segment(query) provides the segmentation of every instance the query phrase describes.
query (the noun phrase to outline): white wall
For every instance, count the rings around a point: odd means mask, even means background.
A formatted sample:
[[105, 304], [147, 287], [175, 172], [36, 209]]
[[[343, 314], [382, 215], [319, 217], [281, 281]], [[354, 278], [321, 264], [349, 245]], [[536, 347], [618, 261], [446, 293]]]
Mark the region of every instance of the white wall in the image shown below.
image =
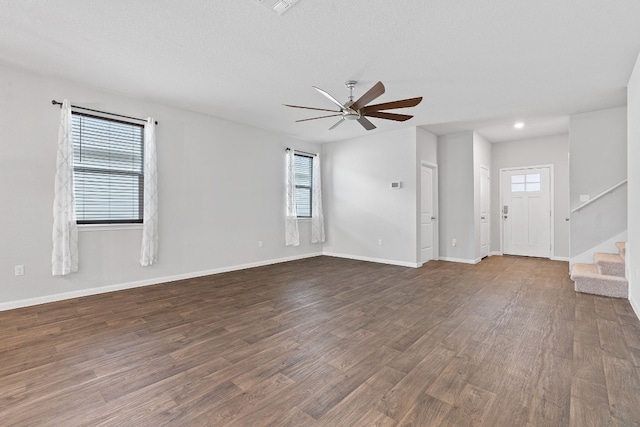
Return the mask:
[[628, 136], [627, 152], [628, 172], [628, 220], [627, 263], [629, 286], [629, 298], [639, 318], [640, 318], [640, 164], [640, 57], [639, 55], [629, 82], [627, 99], [628, 105], [628, 120], [627, 124]]
[[543, 165], [554, 165], [554, 251], [553, 258], [569, 259], [569, 223], [565, 220], [569, 215], [569, 174], [568, 153], [569, 145], [568, 134], [557, 135], [492, 144], [491, 195], [491, 209], [493, 214], [491, 220], [491, 251], [500, 252], [500, 229], [502, 221], [500, 201], [500, 169], [516, 167]]
[[[437, 136], [430, 132], [424, 129], [417, 127], [416, 132], [417, 156], [419, 160], [433, 164], [437, 164]], [[418, 173], [420, 172], [418, 169]]]
[[[323, 174], [324, 210], [327, 223], [327, 241], [324, 246], [325, 254], [415, 266], [417, 262], [416, 175], [416, 128], [407, 128], [401, 130], [330, 143], [323, 144]], [[402, 181], [402, 189], [392, 189], [390, 184], [395, 181]], [[377, 243], [382, 238], [383, 246]]]
[[[492, 160], [492, 144], [487, 141], [484, 137], [474, 132], [473, 135], [473, 158], [474, 180], [474, 234], [475, 238], [474, 259], [478, 262], [481, 258], [481, 198], [480, 190], [481, 182], [480, 177], [481, 171], [481, 167], [485, 167], [490, 175]], [[489, 219], [489, 226], [490, 222], [493, 210], [490, 206]]]
[[[475, 252], [474, 189], [473, 132], [462, 132], [454, 134], [439, 136], [437, 149], [439, 176], [439, 221], [440, 243], [439, 251], [440, 259], [472, 263], [476, 260]], [[452, 238], [457, 240], [456, 247], [452, 246]]]
[[[3, 207], [0, 228], [0, 309], [54, 299], [56, 295], [78, 295], [125, 284], [151, 283], [173, 278], [308, 255], [322, 252], [321, 245], [310, 245], [310, 223], [301, 222], [301, 245], [295, 248], [284, 246], [284, 149], [288, 146], [317, 153], [319, 146], [211, 117], [81, 86], [74, 83], [28, 73], [6, 66], [0, 66], [2, 148], [0, 152], [0, 198]], [[80, 272], [64, 277], [51, 277], [53, 179], [55, 174], [56, 149], [60, 109], [51, 105], [51, 100], [67, 98], [75, 104], [137, 117], [153, 116], [160, 122], [157, 131], [159, 182], [159, 261], [155, 266], [143, 268], [138, 264], [141, 235], [141, 228], [108, 230], [84, 229], [79, 233]], [[25, 265], [25, 276], [14, 278], [14, 265]], [[262, 240], [265, 246], [258, 248], [257, 241]]]
[[[588, 195], [594, 197], [627, 177], [627, 114], [626, 107], [607, 109], [570, 116], [570, 141], [569, 145], [570, 159], [570, 205], [572, 209], [580, 205], [580, 195]], [[625, 231], [627, 227], [627, 185], [618, 190], [596, 201], [578, 212], [571, 214], [570, 228], [571, 240], [570, 254], [573, 258], [615, 235]], [[611, 247], [613, 253], [616, 247]]]

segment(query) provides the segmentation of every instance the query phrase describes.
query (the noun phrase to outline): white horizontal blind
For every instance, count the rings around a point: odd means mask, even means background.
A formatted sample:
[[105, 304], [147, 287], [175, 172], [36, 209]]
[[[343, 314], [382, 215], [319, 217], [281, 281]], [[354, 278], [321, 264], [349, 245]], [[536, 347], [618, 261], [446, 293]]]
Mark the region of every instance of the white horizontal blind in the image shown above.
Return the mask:
[[144, 127], [141, 125], [73, 112], [72, 117], [74, 156], [74, 184], [77, 224], [142, 223], [143, 215], [143, 139]]
[[311, 218], [312, 208], [312, 179], [313, 173], [312, 162], [313, 158], [309, 156], [295, 154], [295, 192], [297, 215], [298, 217], [307, 218]]

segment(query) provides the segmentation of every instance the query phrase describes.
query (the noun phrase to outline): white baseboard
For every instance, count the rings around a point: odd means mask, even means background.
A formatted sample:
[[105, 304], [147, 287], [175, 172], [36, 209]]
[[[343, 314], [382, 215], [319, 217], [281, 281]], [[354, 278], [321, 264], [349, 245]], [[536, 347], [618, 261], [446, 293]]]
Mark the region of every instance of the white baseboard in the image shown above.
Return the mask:
[[324, 251], [322, 255], [329, 256], [357, 260], [364, 261], [387, 264], [408, 267], [417, 268], [423, 265], [422, 264], [393, 260], [384, 259], [345, 254], [329, 252]]
[[633, 297], [631, 293], [629, 295], [629, 301], [631, 306], [635, 313], [637, 318], [640, 320], [640, 305]]
[[569, 262], [570, 260], [570, 258], [568, 257], [563, 257], [553, 256], [549, 259], [556, 261], [562, 261]]
[[152, 278], [140, 281], [117, 284], [50, 295], [8, 302], [0, 303], [0, 311], [4, 311], [19, 308], [37, 305], [64, 300], [99, 294], [153, 285], [174, 281], [187, 279], [246, 269], [280, 263], [324, 255], [321, 252], [313, 253], [280, 258], [232, 266], [168, 276]]
[[476, 264], [480, 262], [481, 258], [476, 259], [474, 260], [468, 259], [464, 259], [449, 257], [440, 257], [439, 259], [442, 261], [454, 262], [459, 263], [472, 264]]
[[498, 251], [491, 251], [489, 255], [490, 256], [502, 256], [503, 254], [502, 252]]

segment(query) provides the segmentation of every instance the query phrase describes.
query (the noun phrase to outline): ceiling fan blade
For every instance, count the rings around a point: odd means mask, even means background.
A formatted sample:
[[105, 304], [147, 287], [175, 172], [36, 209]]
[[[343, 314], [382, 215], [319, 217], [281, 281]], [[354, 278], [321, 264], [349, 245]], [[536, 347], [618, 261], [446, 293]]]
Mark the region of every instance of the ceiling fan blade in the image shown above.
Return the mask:
[[339, 107], [341, 111], [344, 109], [344, 106], [335, 98], [327, 92], [317, 87], [313, 86], [314, 90], [315, 89], [323, 95], [328, 99]]
[[310, 118], [306, 119], [296, 120], [296, 122], [301, 122], [313, 120], [325, 118], [339, 116], [342, 114], [333, 114], [331, 115], [322, 116], [318, 117]]
[[417, 105], [422, 101], [422, 97], [413, 98], [395, 101], [367, 106], [363, 109], [362, 113], [367, 113], [371, 111], [376, 111], [392, 109], [404, 108], [413, 107]]
[[385, 91], [384, 85], [379, 81], [356, 101], [351, 107], [352, 109], [356, 110], [356, 111], [365, 106], [370, 102], [382, 95]]
[[325, 109], [320, 108], [310, 107], [301, 106], [286, 104], [282, 104], [285, 106], [295, 108], [305, 109], [321, 111], [334, 112], [338, 113], [342, 111]]
[[377, 127], [366, 118], [367, 117], [362, 116], [356, 120], [367, 130], [372, 130], [376, 128]]
[[377, 111], [372, 111], [370, 112], [365, 112], [364, 115], [371, 117], [373, 117], [390, 120], [398, 121], [402, 122], [410, 119], [414, 116], [401, 114], [392, 113]]
[[345, 121], [345, 120], [343, 117], [342, 119], [329, 128], [329, 130], [332, 130], [339, 126], [339, 125]]

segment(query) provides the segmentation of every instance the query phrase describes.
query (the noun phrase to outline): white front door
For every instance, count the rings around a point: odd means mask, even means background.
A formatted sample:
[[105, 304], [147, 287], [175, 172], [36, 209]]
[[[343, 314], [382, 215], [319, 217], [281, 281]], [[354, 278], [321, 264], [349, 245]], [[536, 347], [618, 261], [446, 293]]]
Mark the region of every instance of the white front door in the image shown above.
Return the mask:
[[503, 253], [511, 255], [530, 256], [550, 258], [551, 254], [551, 207], [550, 168], [545, 166], [540, 168], [525, 168], [502, 171], [502, 217], [504, 242]]
[[487, 257], [489, 254], [489, 208], [490, 204], [489, 191], [489, 170], [482, 166], [480, 169], [480, 252], [481, 258]]
[[421, 168], [421, 251], [421, 262], [425, 262], [434, 259], [434, 225], [435, 215], [434, 210], [433, 173], [433, 169], [423, 165]]

